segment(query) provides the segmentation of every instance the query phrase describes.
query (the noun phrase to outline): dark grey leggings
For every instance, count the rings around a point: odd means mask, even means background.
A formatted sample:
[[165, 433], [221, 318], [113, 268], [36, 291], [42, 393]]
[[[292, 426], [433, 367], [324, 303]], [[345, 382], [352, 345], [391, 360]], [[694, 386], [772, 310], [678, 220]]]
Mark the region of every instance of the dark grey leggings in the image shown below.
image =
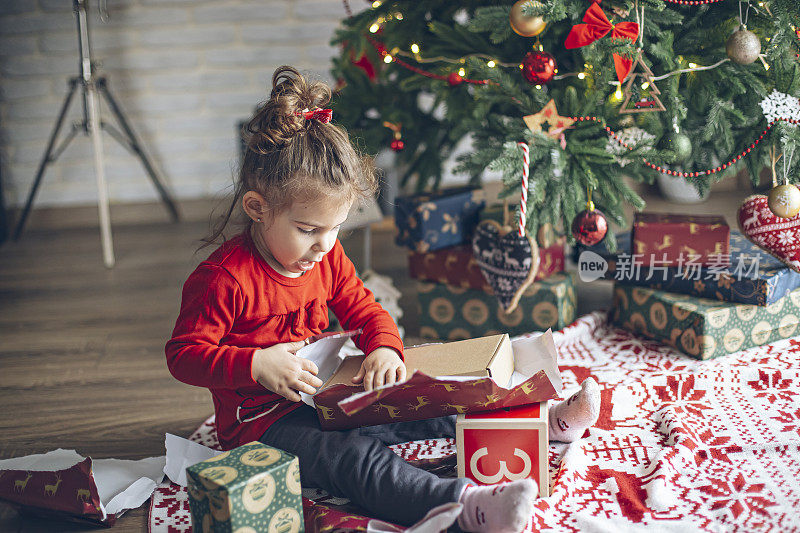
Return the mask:
[[302, 486], [322, 489], [334, 496], [345, 497], [365, 509], [374, 517], [404, 525], [410, 525], [418, 521], [431, 509], [442, 504], [456, 502], [469, 481], [463, 478], [445, 479], [411, 465], [396, 455], [387, 445], [416, 440], [455, 436], [455, 417], [445, 417], [419, 421], [405, 422], [340, 431], [323, 431], [320, 427], [315, 409], [303, 405], [271, 426], [260, 439], [263, 443], [291, 453], [299, 458]]

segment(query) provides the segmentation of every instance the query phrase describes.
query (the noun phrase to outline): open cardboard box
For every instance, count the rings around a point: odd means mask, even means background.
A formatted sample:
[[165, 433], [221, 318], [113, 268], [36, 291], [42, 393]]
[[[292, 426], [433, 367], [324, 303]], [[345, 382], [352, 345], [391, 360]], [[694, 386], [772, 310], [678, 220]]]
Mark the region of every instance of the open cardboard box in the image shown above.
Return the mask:
[[317, 376], [325, 382], [313, 396], [301, 394], [304, 402], [316, 408], [322, 428], [332, 430], [438, 417], [446, 415], [488, 410], [532, 403], [558, 397], [562, 388], [557, 362], [557, 353], [550, 330], [543, 333], [520, 337], [513, 341], [505, 334], [440, 344], [430, 344], [407, 348], [404, 353], [409, 378], [404, 381], [365, 392], [361, 385], [354, 386], [350, 380], [358, 371], [364, 356], [345, 357], [339, 352], [349, 334], [327, 337], [302, 348], [297, 354], [315, 361], [320, 371]]

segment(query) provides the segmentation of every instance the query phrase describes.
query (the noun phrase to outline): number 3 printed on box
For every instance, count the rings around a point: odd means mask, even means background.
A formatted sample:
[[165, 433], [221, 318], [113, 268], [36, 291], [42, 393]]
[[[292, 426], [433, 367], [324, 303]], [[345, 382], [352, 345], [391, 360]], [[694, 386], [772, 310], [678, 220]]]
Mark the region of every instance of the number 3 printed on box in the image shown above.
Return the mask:
[[470, 470], [475, 479], [481, 483], [489, 485], [500, 482], [504, 478], [510, 481], [527, 478], [531, 474], [532, 462], [528, 454], [524, 451], [518, 448], [514, 448], [514, 455], [522, 459], [524, 466], [520, 472], [514, 473], [510, 472], [505, 461], [501, 460], [498, 461], [500, 466], [499, 470], [495, 475], [488, 476], [480, 472], [478, 465], [478, 461], [483, 457], [489, 454], [487, 446], [477, 449], [470, 459]]

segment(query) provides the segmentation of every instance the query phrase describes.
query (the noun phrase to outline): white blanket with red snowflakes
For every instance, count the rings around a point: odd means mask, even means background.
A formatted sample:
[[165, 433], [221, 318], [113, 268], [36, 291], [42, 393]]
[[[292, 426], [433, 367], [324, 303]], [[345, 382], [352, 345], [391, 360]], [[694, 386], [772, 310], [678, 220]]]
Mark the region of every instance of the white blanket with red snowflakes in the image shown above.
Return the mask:
[[[601, 386], [603, 406], [599, 421], [582, 439], [572, 444], [550, 443], [551, 496], [537, 500], [532, 522], [535, 529], [571, 532], [598, 532], [646, 529], [653, 531], [800, 531], [800, 337], [706, 361], [695, 360], [657, 342], [645, 340], [608, 325], [605, 313], [591, 313], [554, 335], [557, 344], [565, 398], [587, 377], [593, 376]], [[156, 491], [151, 505], [150, 528], [152, 533], [189, 531], [191, 523], [185, 490], [166, 484]], [[442, 439], [397, 446], [395, 451], [408, 460], [454, 454], [453, 441]], [[191, 437], [213, 447], [216, 443], [211, 419]]]

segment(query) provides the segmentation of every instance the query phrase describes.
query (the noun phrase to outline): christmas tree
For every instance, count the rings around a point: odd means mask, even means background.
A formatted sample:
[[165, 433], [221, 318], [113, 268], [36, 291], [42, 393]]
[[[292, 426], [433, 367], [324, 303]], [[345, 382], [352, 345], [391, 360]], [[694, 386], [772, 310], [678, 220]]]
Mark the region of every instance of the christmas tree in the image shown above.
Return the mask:
[[[685, 178], [704, 193], [713, 183], [746, 168], [755, 185], [764, 166], [776, 168], [776, 183], [794, 183], [800, 178], [800, 157], [791, 159], [800, 139], [800, 2], [793, 0], [736, 1], [732, 0], [522, 0], [518, 2], [445, 1], [376, 1], [358, 13], [344, 0], [348, 15], [333, 41], [343, 48], [332, 69], [339, 85], [333, 104], [338, 120], [373, 153], [390, 146], [397, 151], [403, 184], [422, 190], [439, 187], [443, 163], [462, 139], [471, 135], [474, 148], [460, 160], [459, 170], [477, 184], [486, 170], [503, 172], [503, 197], [519, 203], [523, 158], [520, 141], [528, 145], [530, 169], [527, 198], [527, 231], [533, 235], [546, 224], [567, 229], [592, 202], [610, 221], [624, 225], [624, 203], [643, 209], [644, 203], [622, 176], [649, 183], [660, 173]], [[613, 238], [605, 242], [613, 250]]]

